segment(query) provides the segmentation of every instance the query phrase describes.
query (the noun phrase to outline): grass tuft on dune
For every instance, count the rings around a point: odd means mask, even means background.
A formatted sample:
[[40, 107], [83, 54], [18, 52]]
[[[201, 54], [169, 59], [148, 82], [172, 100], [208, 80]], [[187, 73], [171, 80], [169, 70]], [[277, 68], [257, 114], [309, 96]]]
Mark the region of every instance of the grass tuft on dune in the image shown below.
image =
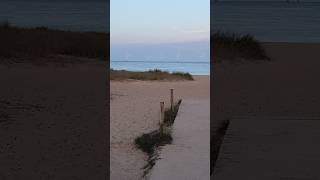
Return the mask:
[[157, 69], [142, 72], [138, 72], [123, 70], [117, 70], [111, 69], [110, 72], [110, 80], [127, 80], [131, 79], [136, 80], [194, 80], [191, 74], [189, 73], [179, 72], [175, 72], [171, 73], [166, 71], [164, 71]]
[[213, 58], [215, 58], [219, 63], [223, 60], [240, 60], [238, 59], [245, 60], [252, 60], [250, 61], [259, 60], [270, 60], [270, 59], [267, 55], [264, 48], [260, 42], [253, 36], [249, 34], [241, 35], [242, 34], [231, 33], [227, 33], [218, 31], [213, 34], [211, 40], [213, 44], [212, 48]]
[[109, 56], [109, 33], [87, 32], [75, 32], [51, 29], [47, 27], [37, 27], [29, 28], [13, 26], [9, 21], [0, 22], [0, 59], [23, 59], [24, 61], [28, 61], [50, 56], [58, 55], [62, 55], [86, 58], [91, 58], [104, 60], [108, 60]]
[[160, 133], [157, 129], [156, 131], [152, 131], [154, 132], [144, 134], [139, 137], [135, 139], [135, 143], [138, 148], [149, 155], [153, 155], [154, 152], [156, 147], [159, 146], [171, 143], [172, 139], [171, 135], [166, 133], [165, 132], [161, 138], [160, 137]]

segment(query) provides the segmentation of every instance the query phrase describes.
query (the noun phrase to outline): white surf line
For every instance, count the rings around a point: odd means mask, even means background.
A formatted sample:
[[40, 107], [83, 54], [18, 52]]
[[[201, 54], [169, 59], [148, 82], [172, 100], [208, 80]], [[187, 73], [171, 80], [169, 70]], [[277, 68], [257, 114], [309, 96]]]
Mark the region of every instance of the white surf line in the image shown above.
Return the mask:
[[172, 136], [173, 140], [172, 144], [167, 145], [161, 148], [159, 158], [150, 173], [149, 178], [151, 180], [162, 180], [166, 179], [175, 180], [208, 180], [210, 177], [210, 99], [183, 99], [179, 109], [179, 111], [172, 128]]

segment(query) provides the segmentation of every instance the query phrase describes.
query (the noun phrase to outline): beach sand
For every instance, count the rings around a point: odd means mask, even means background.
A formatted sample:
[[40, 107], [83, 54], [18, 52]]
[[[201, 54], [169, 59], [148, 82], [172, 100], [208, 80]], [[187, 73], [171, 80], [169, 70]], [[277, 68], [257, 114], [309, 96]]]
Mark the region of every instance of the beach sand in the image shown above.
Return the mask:
[[233, 116], [238, 115], [255, 116], [253, 115], [288, 116], [295, 116], [299, 115], [314, 116], [319, 116], [320, 98], [320, 87], [319, 83], [320, 77], [320, 52], [320, 44], [286, 43], [263, 43], [267, 53], [271, 58], [271, 61], [251, 62], [244, 62], [240, 64], [217, 64], [218, 74], [212, 85], [213, 95], [214, 100], [211, 104], [213, 111], [211, 127], [213, 137], [217, 128], [223, 121]]
[[77, 64], [34, 65], [28, 64], [0, 64], [0, 179], [6, 180], [25, 179], [50, 179], [54, 180], [71, 179], [87, 180], [92, 179], [106, 179], [108, 171], [108, 138], [107, 99], [106, 62], [90, 62]]
[[134, 143], [134, 139], [143, 133], [147, 133], [158, 128], [159, 119], [160, 101], [165, 101], [166, 108], [168, 107], [170, 94], [170, 88], [174, 88], [175, 99], [194, 98], [210, 98], [210, 81], [209, 76], [195, 76], [195, 81], [121, 81], [111, 81], [110, 85], [111, 91], [111, 108], [110, 116], [111, 118], [110, 126], [111, 158], [111, 165], [110, 167], [112, 180], [140, 180], [143, 174], [143, 166], [146, 165], [147, 155], [140, 150], [135, 148]]

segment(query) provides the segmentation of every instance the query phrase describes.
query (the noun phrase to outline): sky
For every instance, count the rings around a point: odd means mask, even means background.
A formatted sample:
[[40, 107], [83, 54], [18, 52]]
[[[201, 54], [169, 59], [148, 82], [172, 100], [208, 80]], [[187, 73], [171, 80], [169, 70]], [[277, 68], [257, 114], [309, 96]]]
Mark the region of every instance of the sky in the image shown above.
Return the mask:
[[110, 5], [110, 23], [111, 61], [180, 61], [209, 61], [210, 53], [210, 0], [122, 0], [111, 0]]
[[210, 28], [210, 0], [133, 0], [111, 0], [110, 5], [110, 20], [111, 42], [113, 44], [151, 44], [170, 43], [193, 42], [208, 40]]

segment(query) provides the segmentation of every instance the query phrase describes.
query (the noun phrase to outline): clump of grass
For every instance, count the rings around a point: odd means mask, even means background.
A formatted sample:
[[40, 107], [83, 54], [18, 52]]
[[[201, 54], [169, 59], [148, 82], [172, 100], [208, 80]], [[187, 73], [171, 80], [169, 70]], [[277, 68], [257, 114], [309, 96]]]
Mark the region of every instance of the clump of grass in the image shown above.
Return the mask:
[[[135, 139], [135, 143], [139, 149], [140, 149], [144, 152], [148, 153], [149, 155], [154, 153], [155, 148], [162, 145], [171, 143], [172, 139], [170, 133], [164, 133], [162, 137], [161, 138], [159, 130], [157, 130], [143, 135]], [[182, 101], [181, 99], [176, 103], [174, 105], [172, 110], [171, 112], [171, 108], [167, 108], [165, 111], [164, 122], [163, 122], [165, 127], [169, 127], [172, 126], [177, 115], [179, 108], [180, 105]]]
[[172, 75], [184, 77], [186, 80], [194, 80], [191, 74], [190, 73], [182, 72], [173, 72]]
[[157, 69], [151, 69], [146, 72], [148, 72], [153, 73], [157, 73], [166, 72], [168, 71], [163, 71], [159, 69], [155, 68]]
[[7, 20], [0, 25], [0, 59], [20, 59], [24, 61], [28, 61], [56, 55], [62, 55], [86, 58], [91, 58], [105, 60], [109, 59], [109, 33], [83, 32], [75, 32], [51, 29], [45, 26], [30, 28], [12, 26]]
[[156, 153], [156, 149], [161, 146], [168, 144], [169, 144], [172, 142], [172, 138], [171, 133], [163, 133], [161, 136], [159, 130], [157, 130], [150, 133], [144, 134], [141, 136], [135, 139], [135, 145], [144, 152], [148, 154], [148, 159], [147, 164], [143, 167], [144, 171], [143, 177], [144, 175], [145, 177], [155, 164], [155, 163], [158, 158], [158, 154]]
[[171, 134], [165, 133], [161, 136], [159, 130], [157, 130], [150, 133], [144, 134], [141, 136], [135, 139], [135, 143], [140, 150], [141, 148], [141, 150], [149, 155], [155, 154], [154, 153], [155, 149], [160, 146], [162, 145], [169, 144], [173, 141], [172, 140]]
[[241, 59], [248, 60], [269, 60], [271, 59], [267, 56], [265, 51], [261, 43], [253, 36], [249, 34], [241, 35], [242, 34], [218, 32], [214, 33], [211, 39], [213, 46], [212, 53], [213, 51], [213, 58], [215, 58], [220, 62], [223, 60], [237, 60]]
[[127, 80], [131, 79], [136, 80], [193, 80], [193, 78], [191, 74], [190, 73], [176, 72], [171, 73], [166, 71], [163, 71], [158, 69], [150, 70], [142, 72], [138, 72], [123, 70], [115, 70], [111, 69], [110, 72], [110, 80]]

